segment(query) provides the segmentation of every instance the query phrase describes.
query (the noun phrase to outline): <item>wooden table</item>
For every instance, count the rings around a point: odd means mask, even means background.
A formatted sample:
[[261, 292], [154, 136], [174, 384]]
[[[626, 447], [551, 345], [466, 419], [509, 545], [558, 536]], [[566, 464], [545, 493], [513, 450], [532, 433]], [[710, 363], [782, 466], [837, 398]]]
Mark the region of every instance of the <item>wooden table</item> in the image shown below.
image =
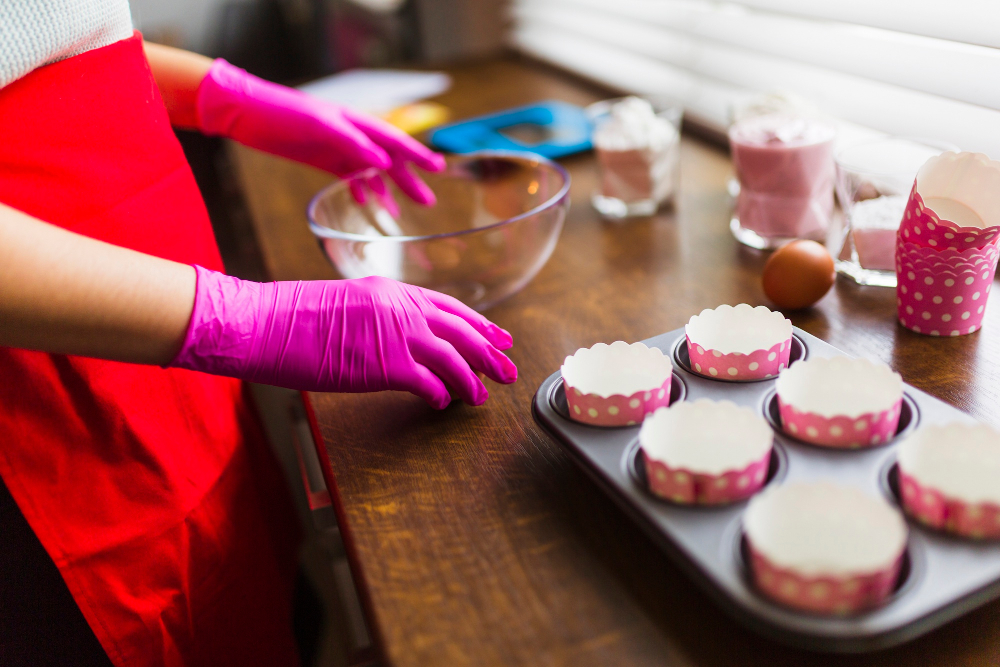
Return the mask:
[[[766, 303], [758, 279], [766, 255], [737, 245], [728, 231], [729, 205], [724, 184], [732, 169], [725, 151], [687, 137], [682, 144], [682, 187], [676, 212], [618, 225], [600, 221], [587, 202], [596, 182], [596, 165], [590, 154], [563, 161], [573, 175], [572, 206], [559, 244], [545, 268], [523, 291], [486, 313], [515, 336], [511, 355], [521, 379], [510, 388], [490, 384], [491, 398], [484, 407], [454, 406], [439, 414], [407, 394], [310, 395], [336, 484], [334, 496], [360, 592], [386, 663], [399, 666], [520, 665], [913, 665], [962, 666], [1000, 664], [1000, 603], [991, 604], [929, 635], [894, 650], [865, 656], [826, 656], [800, 652], [766, 641], [736, 624], [689, 582], [533, 422], [529, 403], [536, 388], [575, 349], [601, 341], [639, 340], [682, 326], [692, 314], [721, 303]], [[980, 334], [932, 340], [896, 326], [894, 290], [858, 287], [842, 280], [815, 309], [789, 315], [795, 324], [851, 354], [886, 361], [910, 383], [994, 425], [1000, 425], [1000, 308], [993, 304]], [[305, 202], [330, 178], [317, 172], [240, 148], [234, 152], [267, 268], [274, 279], [315, 279], [336, 277], [304, 223]], [[508, 59], [453, 68], [454, 88], [439, 99], [460, 117], [552, 97], [583, 105], [609, 94], [530, 63]]]

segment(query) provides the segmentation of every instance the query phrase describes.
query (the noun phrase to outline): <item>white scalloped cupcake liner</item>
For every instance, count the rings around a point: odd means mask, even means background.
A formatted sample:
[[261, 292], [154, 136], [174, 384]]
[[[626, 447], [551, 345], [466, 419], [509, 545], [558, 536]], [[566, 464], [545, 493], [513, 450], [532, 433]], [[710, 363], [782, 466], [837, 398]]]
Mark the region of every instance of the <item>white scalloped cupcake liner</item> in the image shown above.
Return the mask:
[[714, 309], [705, 309], [699, 315], [691, 317], [685, 328], [687, 349], [692, 369], [698, 374], [715, 379], [738, 381], [762, 379], [775, 376], [788, 365], [791, 348], [792, 324], [781, 313], [771, 311], [764, 306], [752, 307], [747, 304], [740, 304], [736, 306], [722, 305]]
[[842, 615], [877, 607], [889, 597], [897, 584], [908, 538], [907, 526], [901, 514], [887, 502], [853, 487], [826, 481], [792, 483], [766, 489], [751, 500], [743, 519], [744, 534], [750, 553], [750, 567], [755, 586], [762, 594], [783, 605], [819, 614]]
[[811, 359], [798, 363], [781, 373], [775, 385], [783, 431], [799, 439], [822, 446], [856, 448], [884, 444], [893, 438], [897, 430], [902, 406], [903, 384], [901, 377], [887, 366], [864, 359], [835, 357]]
[[975, 539], [1000, 539], [1000, 432], [983, 425], [956, 424], [940, 426], [932, 425], [919, 429], [901, 443], [897, 451], [900, 496], [907, 513], [919, 521], [932, 527]]
[[644, 458], [648, 487], [653, 494], [677, 503], [716, 505], [744, 500], [758, 491], [766, 481], [773, 444], [773, 433], [765, 420], [754, 411], [731, 402], [701, 399], [658, 410], [644, 422], [639, 434], [641, 453]]
[[597, 426], [626, 426], [641, 423], [647, 414], [670, 404], [673, 367], [670, 358], [657, 348], [651, 348], [641, 343], [628, 344], [622, 341], [616, 341], [610, 345], [599, 343], [589, 348], [582, 348], [565, 359], [561, 369], [570, 416], [576, 421]]

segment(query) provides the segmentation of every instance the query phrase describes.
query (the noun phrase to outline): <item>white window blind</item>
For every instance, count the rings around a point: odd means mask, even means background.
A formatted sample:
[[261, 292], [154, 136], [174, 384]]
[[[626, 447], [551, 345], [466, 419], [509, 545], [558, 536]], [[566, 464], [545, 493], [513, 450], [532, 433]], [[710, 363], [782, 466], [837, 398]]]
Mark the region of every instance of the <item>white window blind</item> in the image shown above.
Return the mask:
[[1000, 159], [1000, 3], [995, 0], [753, 0], [725, 3], [696, 0], [514, 0], [512, 41], [516, 49], [628, 92], [664, 94], [681, 101], [692, 116], [721, 130], [728, 125], [733, 106], [763, 92], [793, 93], [809, 100], [827, 114], [880, 132], [944, 141]]

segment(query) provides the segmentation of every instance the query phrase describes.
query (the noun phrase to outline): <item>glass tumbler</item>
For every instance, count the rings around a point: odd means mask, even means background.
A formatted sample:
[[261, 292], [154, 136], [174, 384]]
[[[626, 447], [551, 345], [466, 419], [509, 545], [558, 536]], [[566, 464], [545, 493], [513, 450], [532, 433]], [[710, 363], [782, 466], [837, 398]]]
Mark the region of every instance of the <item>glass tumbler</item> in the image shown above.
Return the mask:
[[832, 230], [828, 238], [828, 246], [834, 258], [837, 271], [849, 277], [859, 284], [892, 287], [896, 286], [895, 261], [896, 236], [917, 171], [931, 157], [947, 150], [958, 150], [954, 146], [932, 141], [899, 137], [886, 137], [852, 144], [839, 149], [835, 155], [837, 196], [844, 215], [839, 228]]
[[837, 130], [833, 125], [820, 119], [781, 113], [750, 117], [735, 123], [727, 132], [737, 181], [730, 183], [730, 193], [735, 199], [730, 228], [736, 239], [744, 244], [757, 249], [774, 249], [794, 239], [825, 240], [833, 210], [834, 196], [833, 146]]
[[605, 218], [613, 220], [652, 215], [663, 205], [672, 202], [679, 188], [680, 131], [683, 114], [682, 106], [665, 98], [647, 96], [642, 98], [651, 104], [657, 119], [673, 127], [672, 139], [653, 145], [644, 145], [641, 137], [631, 137], [627, 140], [613, 143], [602, 139], [601, 126], [611, 120], [611, 107], [627, 98], [610, 99], [592, 104], [585, 110], [595, 129], [593, 143], [600, 170], [600, 189], [591, 196], [592, 205]]

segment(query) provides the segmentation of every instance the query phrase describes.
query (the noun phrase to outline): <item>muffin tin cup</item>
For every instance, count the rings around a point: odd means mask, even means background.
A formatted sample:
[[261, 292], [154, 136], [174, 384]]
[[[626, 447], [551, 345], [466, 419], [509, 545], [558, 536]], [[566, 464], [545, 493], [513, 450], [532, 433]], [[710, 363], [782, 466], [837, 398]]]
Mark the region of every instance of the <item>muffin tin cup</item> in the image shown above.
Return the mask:
[[823, 615], [849, 615], [879, 607], [891, 596], [899, 581], [903, 557], [902, 555], [888, 568], [871, 573], [841, 576], [804, 576], [792, 570], [778, 566], [763, 555], [747, 539], [750, 561], [750, 568], [754, 584], [769, 598], [789, 607]]
[[897, 469], [901, 502], [907, 514], [922, 523], [935, 529], [952, 533], [966, 538], [992, 540], [1000, 539], [1000, 506], [992, 503], [971, 503], [949, 497], [934, 489], [922, 485], [913, 477]]
[[756, 350], [748, 354], [736, 353], [725, 354], [717, 350], [706, 349], [692, 341], [690, 337], [686, 335], [686, 343], [692, 370], [698, 374], [720, 380], [743, 381], [766, 379], [777, 376], [779, 372], [788, 366], [791, 349], [791, 337], [767, 349]]
[[973, 333], [981, 327], [985, 308], [995, 275], [1000, 249], [992, 245], [982, 249], [954, 250], [938, 251], [899, 240], [897, 244], [896, 258], [898, 319], [903, 326], [917, 333], [935, 336], [955, 336]]
[[586, 394], [564, 383], [566, 398], [570, 413], [573, 419], [582, 423], [598, 426], [628, 426], [640, 424], [647, 415], [662, 407], [668, 407], [671, 403], [672, 374], [661, 386], [653, 390], [636, 392], [628, 396], [616, 395], [605, 397], [595, 394]]
[[797, 411], [792, 405], [785, 403], [779, 395], [777, 399], [782, 429], [794, 437], [809, 443], [829, 447], [853, 449], [882, 445], [895, 438], [899, 423], [902, 404], [902, 398], [887, 410], [875, 413], [867, 413], [857, 417], [851, 417], [840, 415], [829, 417], [810, 412]]
[[644, 460], [647, 487], [650, 493], [669, 501], [680, 504], [714, 505], [727, 504], [743, 501], [757, 493], [766, 483], [772, 455], [770, 450], [760, 459], [740, 470], [727, 471], [717, 475], [694, 472], [685, 468], [673, 468], [662, 462], [652, 459], [640, 450], [639, 454]]

